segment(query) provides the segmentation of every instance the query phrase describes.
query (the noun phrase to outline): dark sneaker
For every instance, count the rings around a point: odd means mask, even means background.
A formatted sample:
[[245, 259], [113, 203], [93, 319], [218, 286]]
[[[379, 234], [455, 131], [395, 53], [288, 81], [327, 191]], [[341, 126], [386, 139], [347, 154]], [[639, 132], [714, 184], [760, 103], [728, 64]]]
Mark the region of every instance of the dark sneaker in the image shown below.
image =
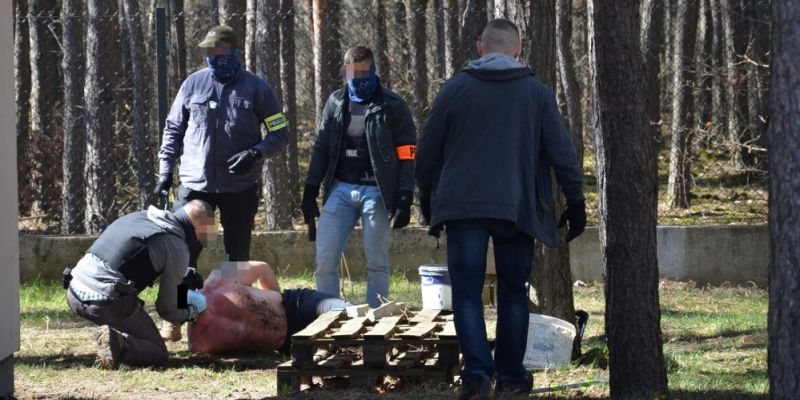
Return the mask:
[[531, 374], [527, 372], [525, 379], [521, 382], [511, 382], [507, 381], [497, 380], [495, 387], [495, 395], [503, 395], [507, 394], [512, 395], [529, 395], [532, 389], [533, 383], [533, 378]]
[[121, 361], [121, 357], [125, 347], [125, 338], [120, 333], [106, 325], [102, 325], [98, 330], [97, 339], [98, 348], [97, 352], [96, 361], [104, 368], [112, 370], [117, 369]]
[[487, 400], [491, 384], [489, 379], [486, 376], [467, 381], [462, 381], [461, 389], [457, 398], [459, 400]]

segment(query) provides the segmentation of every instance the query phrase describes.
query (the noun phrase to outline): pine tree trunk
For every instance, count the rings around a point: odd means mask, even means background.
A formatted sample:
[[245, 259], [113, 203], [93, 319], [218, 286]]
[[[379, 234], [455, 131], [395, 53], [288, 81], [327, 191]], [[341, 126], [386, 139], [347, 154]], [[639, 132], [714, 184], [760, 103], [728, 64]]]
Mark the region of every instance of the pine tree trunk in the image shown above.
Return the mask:
[[731, 0], [719, 0], [722, 32], [722, 40], [725, 80], [723, 84], [727, 118], [727, 147], [733, 168], [742, 170], [745, 166], [742, 157], [741, 150], [742, 128], [739, 99], [737, 93], [741, 78], [736, 65], [735, 34], [733, 24], [734, 17]]
[[60, 214], [59, 190], [56, 182], [61, 176], [60, 163], [54, 163], [53, 154], [62, 154], [61, 138], [56, 135], [58, 128], [55, 110], [60, 108], [60, 99], [58, 69], [53, 67], [52, 53], [57, 52], [57, 48], [50, 25], [56, 17], [56, 4], [54, 0], [30, 0], [28, 18], [30, 45], [31, 78], [31, 91], [30, 102], [31, 114], [30, 137], [28, 152], [32, 162], [30, 185], [34, 195], [32, 207], [33, 214], [45, 217], [53, 217]]
[[289, 137], [288, 150], [288, 180], [291, 210], [295, 210], [299, 203], [299, 192], [300, 182], [298, 154], [298, 139], [297, 122], [298, 114], [297, 110], [296, 65], [295, 35], [294, 35], [296, 11], [293, 0], [280, 0], [280, 23], [281, 73], [282, 99], [283, 105], [288, 121]]
[[459, 63], [460, 59], [459, 54], [460, 49], [459, 16], [458, 0], [445, 0], [445, 43], [446, 77], [450, 79], [463, 65]]
[[86, 146], [85, 141], [85, 124], [83, 116], [84, 105], [83, 101], [85, 57], [83, 24], [84, 16], [84, 5], [82, 0], [63, 0], [62, 7], [63, 36], [62, 41], [63, 50], [62, 67], [64, 71], [64, 134], [62, 204], [61, 233], [66, 234], [82, 233], [84, 228], [85, 198], [85, 183], [83, 171], [85, 159]]
[[661, 140], [660, 123], [661, 119], [660, 110], [661, 93], [659, 84], [660, 66], [660, 55], [664, 48], [664, 0], [644, 0], [641, 5], [641, 12], [642, 22], [640, 32], [640, 51], [644, 58], [645, 72], [644, 85], [645, 107], [648, 118], [646, 129], [649, 135], [656, 140]]
[[693, 87], [695, 66], [690, 64], [694, 61], [696, 36], [698, 17], [698, 9], [696, 0], [677, 0], [676, 14], [672, 37], [673, 44], [672, 65], [671, 71], [673, 91], [671, 121], [670, 125], [671, 135], [670, 158], [667, 194], [667, 204], [672, 208], [686, 209], [690, 207], [691, 197], [691, 144], [694, 127], [692, 127], [694, 106], [693, 101]]
[[154, 163], [152, 155], [154, 146], [148, 133], [150, 131], [148, 123], [149, 95], [148, 86], [144, 84], [146, 80], [147, 72], [144, 56], [144, 40], [141, 23], [141, 13], [139, 7], [138, 0], [123, 0], [126, 35], [128, 41], [130, 65], [130, 76], [133, 83], [132, 88], [132, 105], [131, 110], [134, 168], [136, 172], [138, 193], [138, 209], [146, 209], [153, 190], [153, 177], [155, 173], [152, 167]]
[[244, 45], [245, 55], [245, 66], [248, 71], [256, 71], [256, 62], [257, 58], [256, 49], [256, 36], [257, 24], [256, 20], [257, 0], [247, 0], [246, 23], [246, 29]]
[[30, 51], [28, 9], [27, 0], [17, 0], [15, 14], [14, 58], [15, 86], [16, 122], [19, 204], [19, 214], [26, 214], [30, 209], [34, 195], [31, 190], [31, 177], [29, 173], [32, 167], [30, 136], [31, 110], [30, 106], [31, 90], [31, 72]]
[[[255, 73], [266, 79], [275, 90], [278, 99], [282, 99], [281, 74], [281, 49], [279, 12], [280, 0], [260, 0], [257, 7], [257, 19], [256, 50], [258, 57]], [[282, 151], [273, 155], [265, 162], [262, 176], [264, 184], [265, 216], [266, 230], [275, 230], [291, 228], [292, 204], [288, 181], [288, 157], [286, 151]]]
[[435, 14], [435, 22], [436, 44], [434, 52], [435, 52], [435, 65], [436, 79], [441, 80], [445, 79], [446, 75], [445, 36], [445, 12], [443, 0], [433, 0], [433, 10]]
[[342, 59], [340, 26], [339, 17], [341, 5], [340, 0], [313, 0], [314, 28], [314, 53], [316, 117], [316, 121], [320, 121], [325, 102], [330, 94], [339, 86], [342, 81], [340, 71]]
[[697, 138], [692, 142], [697, 143], [706, 139], [710, 131], [711, 115], [712, 110], [711, 105], [712, 75], [710, 66], [712, 46], [710, 9], [709, 0], [699, 0], [699, 6], [697, 32], [695, 46], [695, 56], [694, 65], [696, 66], [695, 81], [695, 87], [693, 95], [695, 100], [695, 124], [698, 133]]
[[[246, 31], [246, 14], [247, 4], [246, 0], [219, 0], [219, 23], [233, 28], [241, 42], [244, 42]], [[242, 61], [246, 59], [246, 49], [242, 46], [240, 46], [242, 51], [241, 57]]]
[[384, 0], [374, 0], [373, 6], [375, 9], [376, 46], [374, 54], [376, 58], [376, 64], [379, 75], [381, 79], [381, 84], [390, 90], [392, 86], [392, 79], [389, 60], [389, 40], [387, 32], [387, 16], [385, 4]]
[[172, 23], [168, 29], [170, 36], [168, 42], [168, 60], [169, 64], [168, 71], [169, 76], [168, 85], [168, 98], [174, 98], [187, 75], [186, 56], [186, 38], [185, 29], [184, 0], [168, 0], [167, 5], [168, 14]]
[[[535, 259], [531, 277], [531, 281], [536, 290], [536, 311], [542, 314], [549, 315], [566, 321], [573, 322], [575, 314], [572, 287], [572, 280], [569, 259], [569, 249], [567, 245], [557, 248], [546, 247], [537, 241], [535, 245]], [[546, 85], [556, 87], [557, 66], [556, 49], [556, 0], [546, 0], [533, 3], [529, 15], [530, 21], [527, 25], [527, 43], [536, 43], [536, 52], [530, 52], [529, 62], [536, 73], [536, 77]], [[556, 216], [564, 209], [564, 199], [559, 190], [555, 190], [556, 196]], [[509, 14], [507, 9], [504, 7], [499, 10], [505, 15]]]
[[657, 172], [653, 138], [647, 134], [643, 90], [643, 64], [639, 47], [639, 9], [636, 0], [605, 2], [596, 8], [592, 0], [588, 2], [589, 26], [590, 69], [594, 104], [593, 120], [599, 193], [600, 240], [606, 275], [606, 300], [605, 323], [609, 357], [610, 392], [612, 398], [647, 397], [666, 393], [668, 389], [662, 343], [658, 294], [658, 273], [656, 253], [656, 230]]
[[480, 37], [484, 28], [487, 23], [487, 7], [486, 0], [465, 0], [464, 15], [460, 31], [460, 49], [456, 65], [463, 66], [470, 60], [478, 58], [476, 46], [476, 42]]
[[745, 12], [747, 16], [748, 34], [747, 42], [749, 46], [747, 50], [748, 61], [744, 64], [747, 72], [747, 117], [748, 135], [746, 152], [748, 165], [762, 170], [766, 170], [762, 165], [766, 160], [767, 136], [766, 131], [767, 127], [766, 102], [768, 93], [767, 86], [768, 79], [769, 23], [770, 18], [768, 4], [752, 1], [747, 3], [747, 8]]
[[712, 144], [725, 143], [727, 135], [727, 121], [724, 100], [724, 72], [723, 63], [722, 28], [721, 19], [720, 0], [710, 0], [712, 44], [711, 57], [712, 78], [711, 101], [711, 106]]
[[559, 85], [563, 94], [565, 113], [565, 123], [576, 147], [576, 154], [578, 158], [578, 165], [582, 168], [584, 155], [582, 113], [580, 94], [580, 85], [577, 79], [575, 67], [575, 58], [570, 46], [572, 36], [571, 5], [569, 0], [556, 0], [556, 52], [558, 65]]
[[406, 3], [402, 0], [394, 1], [392, 24], [393, 30], [393, 35], [396, 41], [397, 45], [392, 48], [392, 58], [399, 61], [392, 64], [394, 70], [393, 75], [395, 80], [394, 85], [399, 92], [403, 95], [409, 94], [410, 89], [409, 84], [410, 80], [411, 54], [410, 45], [411, 41], [408, 30]]
[[84, 93], [85, 102], [86, 140], [87, 149], [85, 170], [86, 184], [86, 215], [85, 220], [86, 232], [90, 234], [99, 234], [115, 217], [112, 205], [115, 191], [114, 180], [114, 171], [108, 167], [108, 161], [113, 149], [114, 79], [113, 68], [109, 68], [109, 61], [115, 56], [114, 50], [117, 46], [115, 29], [116, 23], [114, 16], [117, 10], [114, 2], [103, 0], [87, 0], [88, 11], [86, 43], [86, 83]]
[[421, 126], [425, 121], [425, 117], [428, 111], [428, 72], [426, 44], [427, 37], [426, 32], [427, 25], [426, 22], [426, 8], [427, 0], [410, 0], [410, 6], [411, 18], [410, 31], [413, 32], [413, 43], [412, 47], [413, 55], [412, 59], [413, 83], [414, 96], [412, 98], [413, 115], [417, 126]]
[[769, 314], [768, 321], [769, 343], [768, 354], [770, 389], [770, 398], [776, 400], [795, 399], [800, 391], [800, 325], [800, 308], [797, 303], [800, 298], [800, 242], [800, 159], [796, 156], [800, 145], [800, 132], [797, 128], [797, 117], [800, 113], [800, 76], [797, 72], [797, 67], [800, 63], [800, 32], [797, 28], [800, 24], [800, 3], [793, 0], [772, 0], [772, 21], [771, 82], [769, 103], [770, 124], [769, 128], [770, 144], [769, 156], [770, 200], [769, 218], [770, 238]]

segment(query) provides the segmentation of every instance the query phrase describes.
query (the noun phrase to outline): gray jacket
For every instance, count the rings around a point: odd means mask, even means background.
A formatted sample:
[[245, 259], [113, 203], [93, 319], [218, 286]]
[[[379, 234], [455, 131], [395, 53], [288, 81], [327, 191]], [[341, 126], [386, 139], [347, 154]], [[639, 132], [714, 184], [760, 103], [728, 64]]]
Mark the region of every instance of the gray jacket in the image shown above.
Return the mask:
[[430, 115], [418, 141], [415, 172], [422, 204], [430, 204], [432, 234], [437, 234], [440, 225], [450, 220], [491, 218], [514, 222], [518, 229], [550, 246], [560, 246], [555, 225], [551, 175], [551, 168], [569, 204], [583, 201], [583, 178], [577, 163], [574, 147], [562, 121], [553, 90], [534, 79], [529, 70], [511, 57], [493, 53], [474, 61], [442, 86], [433, 104]]
[[[161, 175], [171, 173], [176, 159], [180, 156], [180, 179], [182, 184], [191, 190], [216, 193], [239, 193], [257, 183], [260, 178], [264, 159], [282, 150], [288, 141], [288, 132], [281, 106], [273, 89], [266, 81], [245, 70], [240, 70], [236, 78], [230, 83], [222, 84], [215, 79], [210, 68], [204, 68], [189, 75], [181, 86], [166, 121], [159, 156], [160, 164], [159, 171]], [[263, 156], [246, 174], [238, 175], [228, 173], [227, 160], [234, 154], [255, 147]], [[267, 121], [271, 121], [267, 136], [263, 137], [261, 127]]]
[[[189, 260], [189, 253], [183, 229], [171, 213], [151, 206], [147, 211], [147, 218], [166, 230], [170, 233], [153, 236], [148, 242], [148, 249], [151, 262], [156, 272], [160, 274], [159, 290], [156, 303], [157, 312], [164, 319], [175, 322], [182, 322], [188, 319], [188, 309], [178, 309], [177, 300], [177, 287], [182, 281], [186, 273]], [[104, 296], [109, 296], [113, 293], [114, 283], [127, 280], [118, 270], [111, 268], [91, 253], [86, 253], [76, 266], [72, 272], [73, 279], [78, 281], [86, 287]]]

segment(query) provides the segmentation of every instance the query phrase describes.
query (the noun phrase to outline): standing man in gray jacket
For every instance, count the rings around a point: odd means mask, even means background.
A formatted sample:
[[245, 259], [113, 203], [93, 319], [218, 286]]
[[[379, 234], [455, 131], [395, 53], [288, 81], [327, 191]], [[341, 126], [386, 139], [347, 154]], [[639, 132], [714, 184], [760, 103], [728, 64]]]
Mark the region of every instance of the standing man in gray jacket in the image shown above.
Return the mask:
[[65, 285], [68, 289], [67, 296], [68, 305], [76, 314], [101, 326], [97, 339], [99, 346], [97, 360], [104, 368], [115, 369], [121, 363], [146, 366], [162, 364], [168, 357], [166, 346], [155, 324], [144, 309], [138, 293], [153, 284], [161, 276], [156, 306], [159, 315], [166, 320], [178, 323], [196, 320], [206, 307], [206, 300], [201, 292], [188, 289], [183, 283], [188, 269], [190, 244], [205, 240], [214, 230], [213, 209], [202, 200], [192, 200], [173, 213], [152, 207], [147, 210], [131, 213], [116, 220], [101, 234], [74, 268], [65, 271]]
[[[227, 26], [218, 26], [211, 29], [198, 47], [205, 52], [208, 67], [192, 73], [182, 84], [166, 121], [159, 157], [159, 178], [154, 192], [158, 195], [166, 195], [172, 185], [172, 175], [176, 160], [180, 156], [180, 185], [174, 207], [178, 209], [189, 200], [198, 199], [206, 201], [215, 209], [219, 206], [221, 222], [224, 232], [224, 245], [230, 261], [248, 261], [253, 224], [259, 201], [258, 188], [264, 159], [282, 151], [288, 140], [287, 122], [275, 92], [269, 83], [252, 73], [242, 69], [239, 60], [239, 41], [233, 29]], [[194, 249], [189, 265], [195, 267], [196, 259], [201, 249]], [[260, 132], [263, 125], [267, 133], [264, 138]]]
[[[464, 359], [464, 368], [460, 374], [463, 384], [460, 399], [487, 399], [491, 379], [496, 378], [495, 392], [530, 393], [532, 378], [522, 365], [528, 329], [528, 291], [525, 286], [532, 270], [534, 238], [550, 246], [559, 246], [561, 242], [556, 229], [550, 175], [552, 170], [567, 200], [567, 207], [560, 224], [569, 223], [568, 242], [583, 231], [586, 221], [581, 174], [570, 138], [563, 125], [553, 91], [534, 78], [530, 70], [517, 61], [521, 50], [519, 31], [509, 20], [497, 19], [487, 24], [476, 47], [480, 56], [442, 86], [433, 104], [430, 116], [419, 139], [415, 173], [420, 192], [423, 215], [430, 224], [430, 233], [437, 235], [442, 226], [446, 229], [448, 268], [452, 286], [454, 321]], [[483, 311], [482, 297], [489, 237], [493, 240], [498, 289], [498, 316], [494, 357], [487, 341]]]

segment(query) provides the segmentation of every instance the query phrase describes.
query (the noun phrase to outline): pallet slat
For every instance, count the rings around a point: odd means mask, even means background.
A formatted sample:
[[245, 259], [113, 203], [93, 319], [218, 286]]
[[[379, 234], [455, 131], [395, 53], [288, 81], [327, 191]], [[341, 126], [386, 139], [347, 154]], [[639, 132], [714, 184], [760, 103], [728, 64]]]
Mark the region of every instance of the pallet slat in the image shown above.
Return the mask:
[[436, 322], [422, 322], [412, 327], [408, 330], [400, 334], [400, 338], [418, 338], [427, 337], [431, 335], [438, 325]]
[[423, 309], [408, 321], [412, 323], [431, 322], [437, 319], [442, 310]]
[[346, 321], [339, 329], [339, 330], [332, 334], [331, 337], [336, 338], [350, 338], [355, 336], [359, 333], [365, 328], [365, 323], [369, 320], [365, 317], [359, 317]]
[[315, 338], [325, 331], [342, 315], [342, 311], [331, 311], [321, 315], [313, 322], [301, 331], [293, 335], [293, 339], [304, 339], [309, 340]]
[[385, 317], [379, 320], [377, 324], [370, 330], [364, 333], [364, 338], [369, 340], [370, 339], [386, 339], [390, 335], [396, 331], [397, 325], [403, 317], [401, 316], [393, 316], [391, 317]]

